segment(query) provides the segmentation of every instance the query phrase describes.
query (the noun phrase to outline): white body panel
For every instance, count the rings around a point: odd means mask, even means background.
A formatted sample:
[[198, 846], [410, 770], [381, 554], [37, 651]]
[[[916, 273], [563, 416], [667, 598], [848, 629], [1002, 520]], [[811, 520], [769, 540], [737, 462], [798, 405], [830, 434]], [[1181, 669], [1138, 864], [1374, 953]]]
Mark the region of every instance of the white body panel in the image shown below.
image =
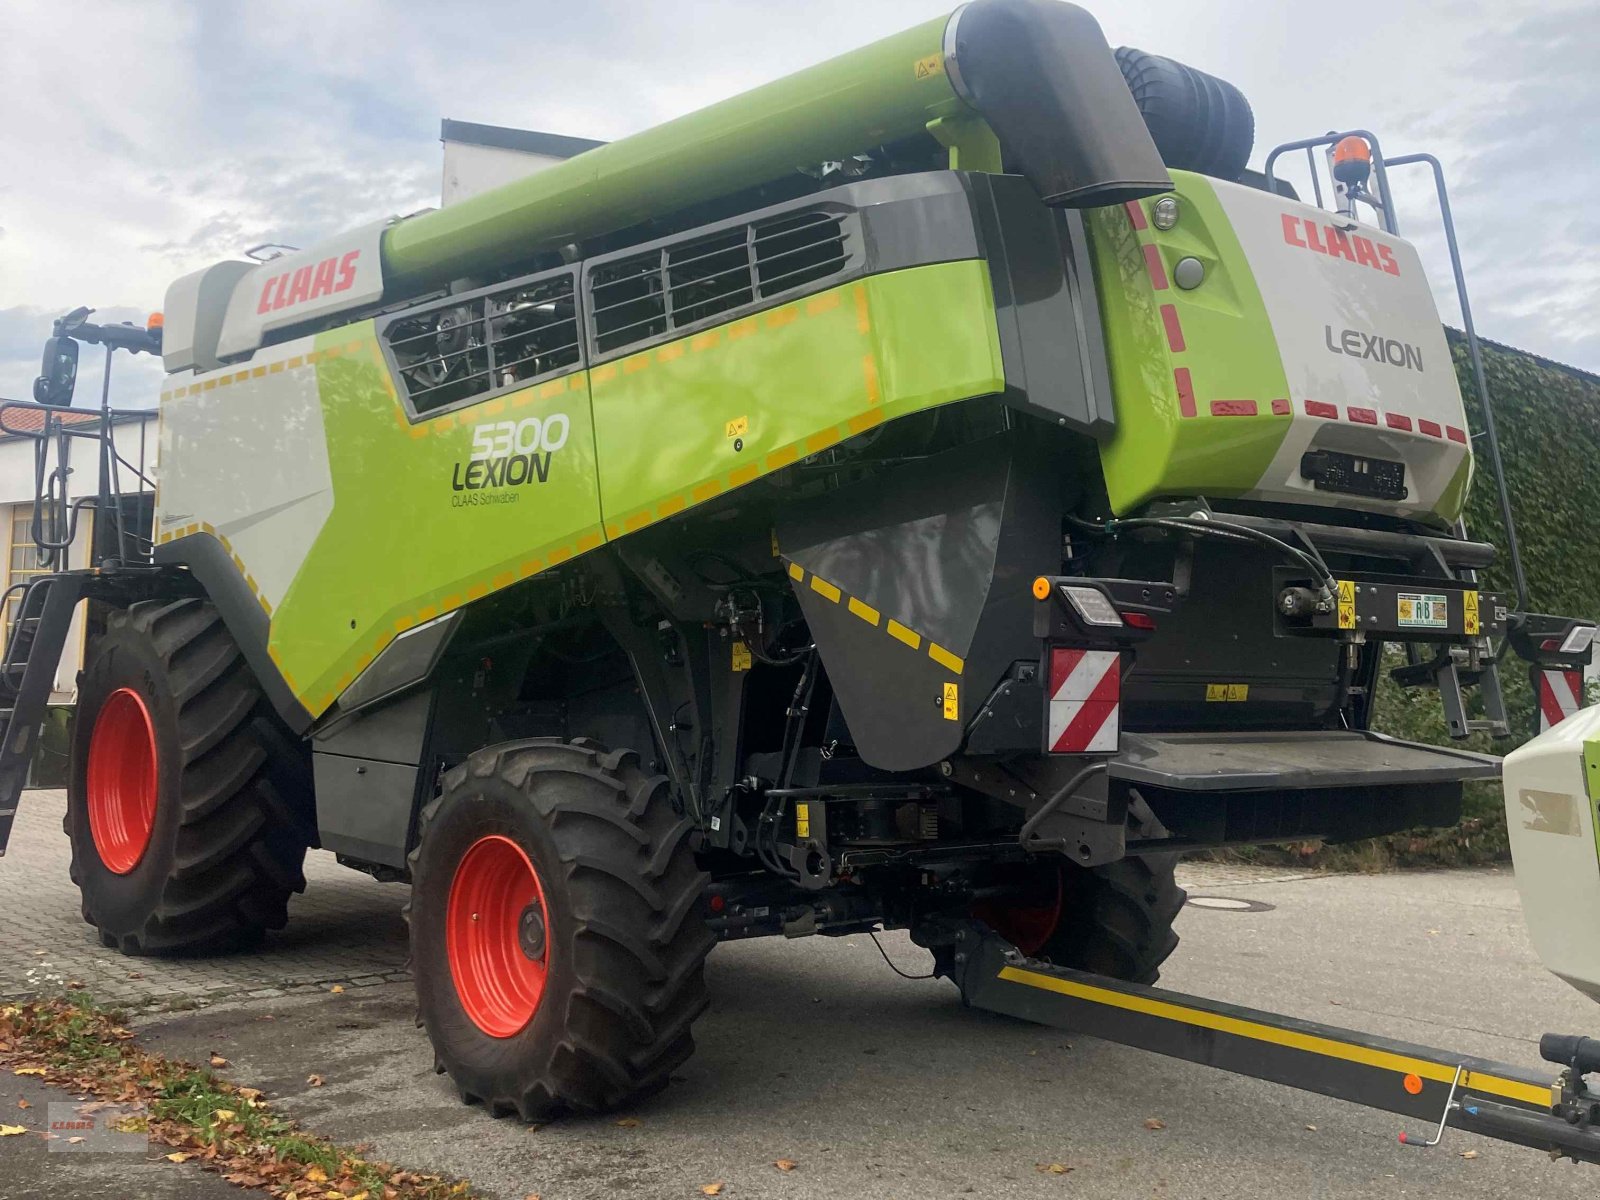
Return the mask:
[[[161, 411], [160, 460], [165, 466], [157, 499], [154, 534], [158, 543], [193, 525], [213, 532], [236, 558], [270, 611], [278, 606], [331, 511], [333, 491], [315, 366], [306, 361], [315, 346], [310, 336], [276, 345], [256, 356], [250, 371], [219, 373], [229, 386], [180, 397], [163, 396]], [[201, 375], [185, 391], [193, 392], [214, 376]], [[232, 452], [218, 454], [217, 447], [232, 447]]]
[[381, 260], [381, 235], [391, 222], [382, 219], [306, 249], [258, 264], [237, 281], [228, 304], [217, 344], [217, 354], [225, 360], [250, 354], [261, 345], [266, 334], [337, 313], [375, 303], [383, 297], [384, 281]]
[[1443, 328], [1418, 255], [1410, 244], [1370, 226], [1256, 189], [1217, 182], [1214, 188], [1246, 255], [1269, 315], [1287, 379], [1292, 417], [1290, 430], [1253, 497], [1278, 501], [1328, 504], [1333, 497], [1300, 476], [1301, 457], [1309, 450], [1326, 449], [1405, 463], [1409, 497], [1399, 502], [1338, 495], [1339, 505], [1409, 515], [1431, 511], [1469, 456], [1464, 409]]
[[1597, 849], [1594, 806], [1588, 797], [1583, 754], [1584, 742], [1600, 737], [1600, 705], [1579, 711], [1505, 757], [1503, 783], [1510, 843], [1524, 913], [1535, 948], [1546, 968], [1594, 999], [1600, 1000], [1600, 854]]

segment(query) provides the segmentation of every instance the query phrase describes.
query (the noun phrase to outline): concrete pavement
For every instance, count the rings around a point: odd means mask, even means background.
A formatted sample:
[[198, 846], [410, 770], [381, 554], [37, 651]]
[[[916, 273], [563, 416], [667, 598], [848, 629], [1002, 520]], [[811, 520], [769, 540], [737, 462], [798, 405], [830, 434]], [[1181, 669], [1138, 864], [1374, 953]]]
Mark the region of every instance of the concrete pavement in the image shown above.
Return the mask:
[[[125, 1000], [171, 1004], [185, 985], [210, 1006], [190, 1012], [149, 1012], [138, 1024], [152, 1047], [197, 1060], [213, 1049], [231, 1059], [233, 1078], [270, 1090], [279, 1106], [321, 1132], [407, 1166], [465, 1176], [496, 1197], [699, 1197], [701, 1186], [722, 1181], [726, 1197], [1074, 1196], [1079, 1197], [1502, 1197], [1536, 1188], [1543, 1196], [1590, 1196], [1600, 1175], [1456, 1132], [1433, 1152], [1398, 1147], [1398, 1118], [962, 1008], [949, 984], [894, 976], [866, 937], [751, 942], [718, 948], [709, 967], [714, 1007], [697, 1028], [699, 1050], [666, 1093], [626, 1117], [562, 1122], [532, 1130], [459, 1104], [415, 1026], [396, 914], [405, 892], [319, 861], [290, 933], [256, 957], [161, 964], [102, 952], [78, 917], [60, 834], [34, 822], [0, 870], [7, 936], [0, 940], [0, 990], [26, 990], [12, 974], [41, 962], [123, 986]], [[1542, 970], [1527, 941], [1510, 874], [1496, 871], [1325, 877], [1186, 866], [1190, 893], [1259, 901], [1264, 911], [1189, 906], [1178, 919], [1182, 943], [1162, 981], [1173, 988], [1534, 1065], [1537, 1036], [1546, 1030], [1595, 1031], [1600, 1010]], [[53, 940], [44, 947], [17, 938], [10, 892], [25, 869], [29, 918]], [[896, 934], [884, 946], [905, 970], [924, 970], [927, 957]], [[0, 1195], [12, 1195], [12, 1159], [0, 1141]], [[79, 1196], [64, 1167], [53, 1195]], [[326, 980], [368, 979], [335, 995]], [[770, 1165], [781, 1157], [799, 1164], [787, 1174]]]

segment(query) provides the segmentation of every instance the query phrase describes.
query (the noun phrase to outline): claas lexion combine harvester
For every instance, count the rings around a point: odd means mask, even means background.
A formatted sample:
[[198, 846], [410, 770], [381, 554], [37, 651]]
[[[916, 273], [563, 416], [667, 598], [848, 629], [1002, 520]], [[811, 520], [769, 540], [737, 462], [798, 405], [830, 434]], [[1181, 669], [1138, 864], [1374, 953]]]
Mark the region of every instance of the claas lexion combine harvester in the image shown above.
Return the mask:
[[[1558, 1077], [1155, 989], [1184, 895], [1173, 880], [1178, 851], [1295, 839], [1350, 839], [1456, 820], [1464, 783], [1500, 774], [1498, 758], [1385, 738], [1371, 729], [1379, 673], [1440, 691], [1453, 734], [1508, 731], [1497, 671], [1507, 646], [1542, 671], [1582, 667], [1593, 624], [1529, 613], [1488, 405], [1482, 433], [1506, 518], [1515, 598], [1479, 589], [1494, 552], [1461, 524], [1475, 459], [1450, 353], [1417, 252], [1398, 236], [1387, 173], [1428, 156], [1389, 157], [1362, 131], [1282, 146], [1254, 173], [1249, 106], [1231, 85], [1171, 60], [1109, 45], [1088, 13], [1054, 0], [976, 0], [953, 14], [441, 210], [381, 222], [267, 261], [219, 262], [170, 286], [161, 329], [60, 321], [39, 383], [40, 551], [56, 564], [80, 507], [117, 517], [118, 456], [106, 429], [62, 424], [81, 342], [164, 357], [153, 545], [97, 520], [93, 565], [20, 584], [2, 673], [12, 709], [0, 754], [0, 845], [8, 832], [69, 620], [86, 601], [90, 636], [73, 729], [67, 828], [85, 916], [106, 945], [137, 955], [233, 944], [283, 926], [308, 846], [412, 890], [408, 910], [421, 1021], [462, 1097], [528, 1119], [615, 1107], [660, 1088], [690, 1052], [707, 954], [718, 940], [905, 929], [973, 1004], [1588, 1160], [1600, 1159], [1593, 1043], [1547, 1038]], [[1580, 744], [1541, 756], [1539, 797], [1573, 878], [1598, 876]], [[83, 507], [62, 502], [60, 443], [100, 437], [100, 488]], [[1559, 971], [1592, 986], [1592, 920], [1554, 895], [1539, 910], [1583, 929]], [[1317, 194], [1305, 204], [1272, 168], [1304, 150]]]

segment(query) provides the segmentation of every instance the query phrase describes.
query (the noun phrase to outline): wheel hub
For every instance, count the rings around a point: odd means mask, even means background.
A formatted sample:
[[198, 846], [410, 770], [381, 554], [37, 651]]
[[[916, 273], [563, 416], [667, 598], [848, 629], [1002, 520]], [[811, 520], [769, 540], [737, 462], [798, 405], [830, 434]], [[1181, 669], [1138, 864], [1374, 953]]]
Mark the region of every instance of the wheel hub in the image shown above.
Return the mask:
[[542, 905], [535, 903], [525, 907], [519, 920], [518, 933], [519, 942], [523, 953], [531, 962], [542, 962], [545, 956], [547, 936]]

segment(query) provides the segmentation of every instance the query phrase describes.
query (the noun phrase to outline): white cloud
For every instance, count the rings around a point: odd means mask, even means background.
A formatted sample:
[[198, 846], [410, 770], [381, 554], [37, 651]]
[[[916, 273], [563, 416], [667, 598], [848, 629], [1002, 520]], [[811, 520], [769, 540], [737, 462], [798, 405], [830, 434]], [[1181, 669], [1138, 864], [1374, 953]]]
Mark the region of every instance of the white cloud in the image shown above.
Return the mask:
[[[954, 0], [807, 0], [786, 4], [713, 0], [668, 6], [605, 0], [582, 5], [530, 5], [503, 0], [279, 0], [271, 4], [10, 0], [0, 52], [0, 161], [15, 166], [0, 177], [0, 345], [11, 346], [78, 303], [155, 310], [170, 279], [262, 240], [304, 244], [374, 217], [435, 202], [438, 185], [440, 116], [615, 138], [949, 10]], [[1374, 128], [1392, 152], [1429, 148], [1447, 161], [1479, 325], [1484, 334], [1591, 368], [1600, 368], [1600, 265], [1593, 205], [1600, 85], [1588, 49], [1600, 41], [1600, 13], [1593, 5], [1430, 0], [1352, 0], [1338, 6], [1262, 4], [1257, 0], [1157, 0], [1141, 6], [1093, 4], [1111, 41], [1171, 55], [1235, 81], [1253, 101], [1259, 149], [1336, 126]], [[1401, 187], [1403, 228], [1418, 241], [1447, 298], [1448, 273], [1419, 180]], [[0, 355], [0, 395], [25, 395], [38, 351]], [[147, 371], [132, 371], [139, 387], [154, 388]]]

